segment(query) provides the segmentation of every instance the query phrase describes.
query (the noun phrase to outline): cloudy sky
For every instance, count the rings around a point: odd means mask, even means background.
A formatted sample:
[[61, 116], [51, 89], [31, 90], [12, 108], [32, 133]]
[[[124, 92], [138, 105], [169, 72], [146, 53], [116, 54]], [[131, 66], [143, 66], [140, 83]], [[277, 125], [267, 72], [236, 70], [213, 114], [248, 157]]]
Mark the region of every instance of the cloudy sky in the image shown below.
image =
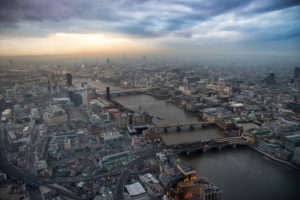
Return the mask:
[[269, 55], [290, 57], [296, 59], [300, 54], [300, 0], [295, 0], [0, 0], [0, 55], [29, 55], [93, 53], [101, 53], [105, 54], [114, 53], [170, 53], [174, 52], [218, 54]]

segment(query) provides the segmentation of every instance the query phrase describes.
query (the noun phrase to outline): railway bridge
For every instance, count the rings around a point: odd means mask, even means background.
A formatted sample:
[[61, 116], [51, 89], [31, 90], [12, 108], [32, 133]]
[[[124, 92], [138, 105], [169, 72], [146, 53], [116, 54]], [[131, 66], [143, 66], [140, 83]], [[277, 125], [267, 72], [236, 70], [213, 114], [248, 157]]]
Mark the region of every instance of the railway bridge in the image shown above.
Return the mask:
[[202, 150], [203, 152], [207, 152], [205, 151], [216, 148], [220, 150], [225, 147], [227, 146], [231, 146], [235, 149], [237, 145], [248, 145], [252, 144], [252, 139], [244, 136], [239, 136], [237, 137], [231, 137], [214, 139], [206, 141], [202, 141], [193, 143], [186, 143], [174, 145], [170, 145], [171, 148], [175, 150], [174, 151], [181, 153], [185, 152], [186, 153], [188, 154], [195, 151]]
[[[148, 91], [152, 89], [155, 89], [151, 87], [152, 88], [137, 88], [124, 90], [110, 91], [109, 94], [111, 96], [118, 96], [127, 95], [134, 94], [143, 93]], [[106, 92], [99, 92], [101, 93], [96, 93], [101, 96], [105, 96], [106, 94]]]
[[163, 132], [168, 132], [168, 129], [171, 128], [176, 127], [176, 128], [178, 131], [182, 129], [180, 128], [186, 126], [186, 127], [190, 127], [190, 129], [194, 129], [195, 126], [203, 126], [201, 127], [215, 126], [216, 124], [212, 122], [202, 121], [196, 121], [194, 122], [181, 122], [169, 124], [158, 124], [154, 126], [157, 128], [162, 129], [165, 131]]

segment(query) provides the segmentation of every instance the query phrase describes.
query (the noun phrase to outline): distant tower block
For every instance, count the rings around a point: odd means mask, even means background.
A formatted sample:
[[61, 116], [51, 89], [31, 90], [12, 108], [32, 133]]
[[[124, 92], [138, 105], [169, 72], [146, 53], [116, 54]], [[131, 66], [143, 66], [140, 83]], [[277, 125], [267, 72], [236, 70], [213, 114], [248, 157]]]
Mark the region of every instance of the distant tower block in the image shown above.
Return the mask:
[[270, 73], [269, 75], [265, 80], [266, 83], [269, 84], [276, 84], [275, 75], [274, 73]]
[[106, 60], [108, 66], [110, 66], [111, 65], [110, 60], [108, 57]]
[[106, 98], [109, 99], [110, 99], [110, 88], [108, 87], [106, 87]]
[[68, 87], [72, 86], [72, 75], [69, 73], [67, 73], [66, 76], [66, 82], [67, 80], [66, 84]]
[[123, 64], [127, 63], [126, 62], [126, 56], [127, 55], [123, 54]]
[[294, 72], [294, 77], [295, 79], [300, 78], [300, 68], [299, 67], [295, 67]]

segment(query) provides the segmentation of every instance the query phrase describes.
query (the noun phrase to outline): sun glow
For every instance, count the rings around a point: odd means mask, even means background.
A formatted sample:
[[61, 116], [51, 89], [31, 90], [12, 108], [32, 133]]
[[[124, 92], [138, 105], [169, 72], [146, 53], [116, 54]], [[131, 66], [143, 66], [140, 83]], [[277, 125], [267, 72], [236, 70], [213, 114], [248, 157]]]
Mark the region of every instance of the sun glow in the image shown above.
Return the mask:
[[103, 34], [92, 34], [70, 33], [52, 33], [46, 37], [24, 38], [20, 38], [8, 39], [0, 40], [0, 51], [2, 55], [45, 55], [68, 54], [83, 54], [104, 53], [102, 54], [110, 53], [133, 52], [133, 53], [147, 51], [155, 51], [156, 49], [153, 45], [149, 45], [144, 41], [135, 41], [129, 38], [118, 36], [109, 35]]

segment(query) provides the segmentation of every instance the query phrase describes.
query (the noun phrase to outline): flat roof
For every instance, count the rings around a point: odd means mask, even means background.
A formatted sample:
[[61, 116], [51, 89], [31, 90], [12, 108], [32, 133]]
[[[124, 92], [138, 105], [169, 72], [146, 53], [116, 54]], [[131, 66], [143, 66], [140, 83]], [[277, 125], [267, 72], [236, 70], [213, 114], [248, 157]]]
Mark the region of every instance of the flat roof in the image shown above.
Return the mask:
[[6, 115], [10, 113], [11, 111], [11, 109], [5, 109], [2, 113], [2, 115]]
[[128, 185], [125, 186], [130, 195], [130, 196], [134, 196], [142, 194], [146, 192], [143, 187], [139, 182], [138, 182]]
[[8, 134], [11, 139], [14, 140], [16, 139], [16, 136], [14, 132], [13, 131], [9, 131]]
[[152, 174], [148, 173], [140, 176], [139, 177], [143, 182], [152, 181], [154, 183], [159, 183], [159, 182]]

